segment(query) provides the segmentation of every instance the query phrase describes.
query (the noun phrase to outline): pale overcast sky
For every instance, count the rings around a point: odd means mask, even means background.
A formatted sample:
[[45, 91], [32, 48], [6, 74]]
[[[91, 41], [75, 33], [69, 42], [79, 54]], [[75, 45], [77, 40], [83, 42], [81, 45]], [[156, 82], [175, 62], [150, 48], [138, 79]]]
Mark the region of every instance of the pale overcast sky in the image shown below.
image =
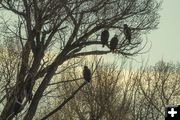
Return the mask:
[[[144, 54], [140, 55], [136, 56], [138, 57], [132, 57], [136, 59], [134, 61], [133, 59], [133, 64], [140, 66], [141, 66], [142, 62], [143, 61], [141, 60], [146, 61], [148, 60], [148, 64], [151, 65], [153, 65], [158, 62], [158, 61], [163, 59], [164, 60], [168, 62], [172, 62], [177, 63], [175, 62], [180, 62], [180, 12], [180, 0], [164, 0], [160, 10], [159, 12], [161, 17], [160, 18], [160, 23], [158, 27], [158, 29], [152, 31], [146, 36], [149, 42], [146, 48], [151, 45], [151, 47], [150, 51]], [[113, 56], [105, 55], [105, 60], [110, 61], [112, 61]]]
[[164, 0], [162, 5], [162, 9], [160, 12], [161, 17], [160, 19], [160, 23], [157, 30], [151, 31], [151, 33], [147, 35], [149, 41], [150, 40], [152, 43], [152, 47], [150, 51], [144, 55], [141, 56], [148, 58], [149, 56], [149, 63], [152, 64], [156, 63], [159, 60], [163, 58], [164, 60], [176, 62], [180, 61], [180, 12], [180, 0]]

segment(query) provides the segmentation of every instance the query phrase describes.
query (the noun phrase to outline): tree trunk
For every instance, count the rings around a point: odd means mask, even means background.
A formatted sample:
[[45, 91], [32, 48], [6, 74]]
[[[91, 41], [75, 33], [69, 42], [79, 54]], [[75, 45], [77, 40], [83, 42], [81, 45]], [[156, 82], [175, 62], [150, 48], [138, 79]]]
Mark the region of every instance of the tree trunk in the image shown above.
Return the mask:
[[59, 58], [58, 56], [54, 63], [52, 63], [47, 72], [47, 73], [42, 82], [38, 88], [34, 96], [30, 106], [28, 110], [26, 116], [25, 114], [24, 120], [32, 120], [36, 112], [37, 108], [38, 105], [40, 100], [42, 97], [44, 90], [47, 88], [48, 84], [53, 76], [59, 65], [64, 64], [62, 63], [66, 60], [64, 59], [59, 59], [64, 57], [60, 56], [62, 57], [59, 56]]

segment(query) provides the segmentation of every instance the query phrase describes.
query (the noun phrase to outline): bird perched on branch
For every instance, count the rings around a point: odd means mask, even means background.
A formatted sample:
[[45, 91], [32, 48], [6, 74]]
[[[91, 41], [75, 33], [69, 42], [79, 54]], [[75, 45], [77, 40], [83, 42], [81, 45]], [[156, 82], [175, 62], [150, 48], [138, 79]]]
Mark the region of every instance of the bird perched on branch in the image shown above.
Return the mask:
[[126, 38], [127, 40], [128, 38], [128, 42], [131, 43], [131, 30], [126, 23], [125, 25], [124, 23], [124, 34]]
[[111, 51], [115, 51], [116, 47], [117, 49], [118, 39], [116, 34], [111, 40], [110, 43], [110, 49]]
[[108, 44], [109, 35], [109, 31], [108, 30], [104, 30], [101, 34], [101, 39], [102, 47], [103, 47]]
[[85, 81], [90, 82], [91, 80], [91, 73], [90, 69], [86, 66], [84, 66], [83, 75], [83, 76], [85, 80]]

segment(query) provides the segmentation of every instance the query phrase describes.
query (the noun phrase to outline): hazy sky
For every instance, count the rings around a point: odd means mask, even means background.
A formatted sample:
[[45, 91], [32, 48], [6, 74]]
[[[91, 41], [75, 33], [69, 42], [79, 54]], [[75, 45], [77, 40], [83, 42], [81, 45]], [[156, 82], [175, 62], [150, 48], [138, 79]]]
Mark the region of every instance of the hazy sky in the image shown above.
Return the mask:
[[[138, 57], [133, 57], [133, 65], [137, 65], [140, 66], [142, 65], [142, 61], [145, 61], [145, 63], [148, 59], [148, 64], [151, 65], [153, 65], [158, 62], [158, 61], [163, 59], [163, 60], [176, 63], [176, 62], [180, 62], [180, 12], [180, 0], [164, 0], [160, 10], [159, 12], [161, 17], [160, 18], [160, 24], [158, 25], [158, 29], [152, 31], [148, 34], [147, 34], [145, 38], [147, 38], [149, 42], [146, 48], [150, 48], [149, 47], [151, 44], [151, 48], [150, 51], [144, 54], [140, 55], [136, 56]], [[110, 55], [112, 57], [106, 56], [105, 55], [105, 60], [110, 61], [112, 61], [114, 57]]]
[[152, 64], [163, 58], [164, 60], [177, 62], [178, 60], [180, 63], [180, 12], [180, 0], [164, 0], [162, 6], [162, 8], [160, 12], [161, 17], [160, 19], [160, 23], [157, 30], [151, 31], [151, 33], [147, 35], [149, 41], [150, 40], [152, 42], [152, 46], [150, 51], [144, 55], [142, 55], [143, 59], [145, 56], [146, 60], [149, 56], [149, 63]]

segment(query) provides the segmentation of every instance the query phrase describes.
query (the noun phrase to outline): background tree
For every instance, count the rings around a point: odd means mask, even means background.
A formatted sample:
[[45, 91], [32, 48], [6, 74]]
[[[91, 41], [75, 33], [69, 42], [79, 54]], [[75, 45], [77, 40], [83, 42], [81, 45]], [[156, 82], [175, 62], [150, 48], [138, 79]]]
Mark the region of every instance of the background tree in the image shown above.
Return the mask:
[[[129, 82], [120, 81], [123, 80], [124, 73], [123, 69], [125, 64], [124, 62], [118, 67], [117, 68], [117, 63], [111, 64], [105, 64], [102, 60], [98, 66], [93, 76], [92, 82], [83, 88], [74, 99], [69, 102], [62, 110], [63, 111], [58, 112], [52, 116], [51, 115], [51, 119], [73, 119], [91, 120], [94, 119], [98, 120], [105, 119], [128, 119], [128, 113], [130, 109], [129, 107], [130, 99], [128, 96]], [[79, 75], [79, 69], [80, 68], [77, 67], [69, 69], [64, 73], [65, 78], [70, 80], [69, 81], [63, 84], [55, 84], [59, 87], [59, 92], [55, 94], [60, 97], [58, 97], [52, 101], [51, 99], [47, 99], [48, 103], [51, 102], [52, 106], [62, 101], [59, 99], [65, 99], [61, 96], [63, 92], [67, 97], [79, 86], [82, 81], [70, 81], [72, 80], [76, 80]], [[51, 111], [51, 109], [47, 109], [45, 106], [41, 108], [40, 116]], [[90, 67], [91, 62], [86, 62]], [[79, 63], [82, 65], [83, 67], [83, 63]]]
[[[5, 104], [0, 116], [1, 119], [13, 119], [14, 116], [12, 107], [16, 104], [17, 100], [23, 104], [20, 111], [28, 109], [27, 110], [24, 115], [24, 120], [31, 120], [35, 114], [36, 110], [45, 90], [47, 89], [49, 83], [55, 74], [58, 68], [62, 66], [64, 63], [72, 58], [89, 55], [100, 55], [110, 53], [109, 49], [104, 50], [98, 47], [101, 42], [99, 36], [102, 29], [108, 28], [111, 34], [117, 30], [119, 37], [119, 44], [117, 48], [117, 54], [128, 56], [132, 56], [138, 54], [144, 47], [142, 44], [141, 34], [145, 33], [157, 27], [159, 17], [158, 13], [160, 3], [155, 0], [143, 0], [145, 1], [137, 0], [95, 0], [91, 1], [83, 0], [66, 0], [62, 1], [52, 0], [18, 0], [20, 1], [12, 0], [2, 0], [1, 5], [1, 10], [6, 13], [9, 12], [14, 18], [10, 20], [11, 24], [2, 15], [3, 24], [7, 28], [7, 32], [1, 35], [5, 37], [11, 36], [13, 40], [19, 43], [19, 58], [16, 77], [15, 84], [8, 94], [10, 95], [3, 100]], [[128, 24], [132, 31], [132, 37], [131, 44], [123, 37], [123, 26], [124, 22]], [[47, 64], [43, 64], [48, 50], [55, 51], [55, 56]], [[87, 47], [94, 46], [98, 49], [91, 50]], [[27, 104], [29, 100], [30, 104]]]
[[0, 99], [0, 103], [4, 103], [3, 101], [11, 95], [9, 93], [10, 91], [14, 86], [16, 78], [16, 74], [18, 66], [18, 54], [14, 47], [15, 45], [15, 43], [13, 43], [12, 39], [8, 38], [10, 39], [6, 39], [6, 41], [5, 41], [1, 44], [0, 45], [0, 92], [1, 94]]
[[[149, 104], [145, 106], [149, 108], [147, 109], [145, 109], [148, 113], [145, 115], [141, 114], [141, 115], [143, 118], [144, 119], [148, 119], [159, 120], [164, 119], [165, 115], [164, 114], [164, 110], [166, 105], [172, 105], [177, 104], [180, 102], [179, 99], [179, 89], [180, 87], [178, 83], [180, 82], [179, 69], [179, 64], [175, 64], [161, 60], [162, 61], [157, 62], [155, 65], [140, 71], [137, 79], [138, 83], [138, 87], [140, 90], [141, 95], [143, 95], [144, 99], [144, 101], [142, 101], [142, 104], [147, 104], [147, 103]], [[155, 112], [150, 112], [150, 111], [154, 111]]]
[[[95, 72], [94, 77], [91, 83], [84, 87], [72, 101], [65, 105], [63, 109], [52, 116], [51, 117], [52, 120], [64, 119], [68, 119], [72, 120], [76, 119], [89, 120], [93, 119], [100, 120], [107, 120], [111, 119], [116, 120], [145, 120], [149, 119], [156, 120], [163, 120], [165, 117], [164, 111], [165, 109], [165, 105], [175, 104], [179, 103], [180, 92], [179, 81], [179, 64], [175, 64], [163, 61], [159, 61], [158, 63], [153, 66], [144, 66], [142, 65], [140, 69], [134, 70], [132, 66], [128, 69], [126, 68], [126, 64], [122, 63], [119, 69], [116, 64], [112, 64], [108, 65], [107, 63], [101, 62]], [[61, 94], [70, 95], [73, 90], [80, 85], [80, 82], [74, 81], [72, 82], [68, 81], [68, 83], [58, 84], [59, 88], [59, 92], [55, 93], [58, 97], [52, 102], [48, 97], [47, 101], [53, 106], [62, 101], [59, 99], [64, 99]], [[66, 71], [66, 78], [71, 79], [77, 79], [78, 73], [73, 73], [79, 69], [76, 66], [76, 70], [68, 69], [69, 72]], [[47, 113], [52, 110], [46, 107], [41, 108], [40, 116], [44, 115], [44, 113]], [[72, 73], [71, 77], [70, 78], [69, 73]], [[37, 119], [40, 114], [37, 114]]]

